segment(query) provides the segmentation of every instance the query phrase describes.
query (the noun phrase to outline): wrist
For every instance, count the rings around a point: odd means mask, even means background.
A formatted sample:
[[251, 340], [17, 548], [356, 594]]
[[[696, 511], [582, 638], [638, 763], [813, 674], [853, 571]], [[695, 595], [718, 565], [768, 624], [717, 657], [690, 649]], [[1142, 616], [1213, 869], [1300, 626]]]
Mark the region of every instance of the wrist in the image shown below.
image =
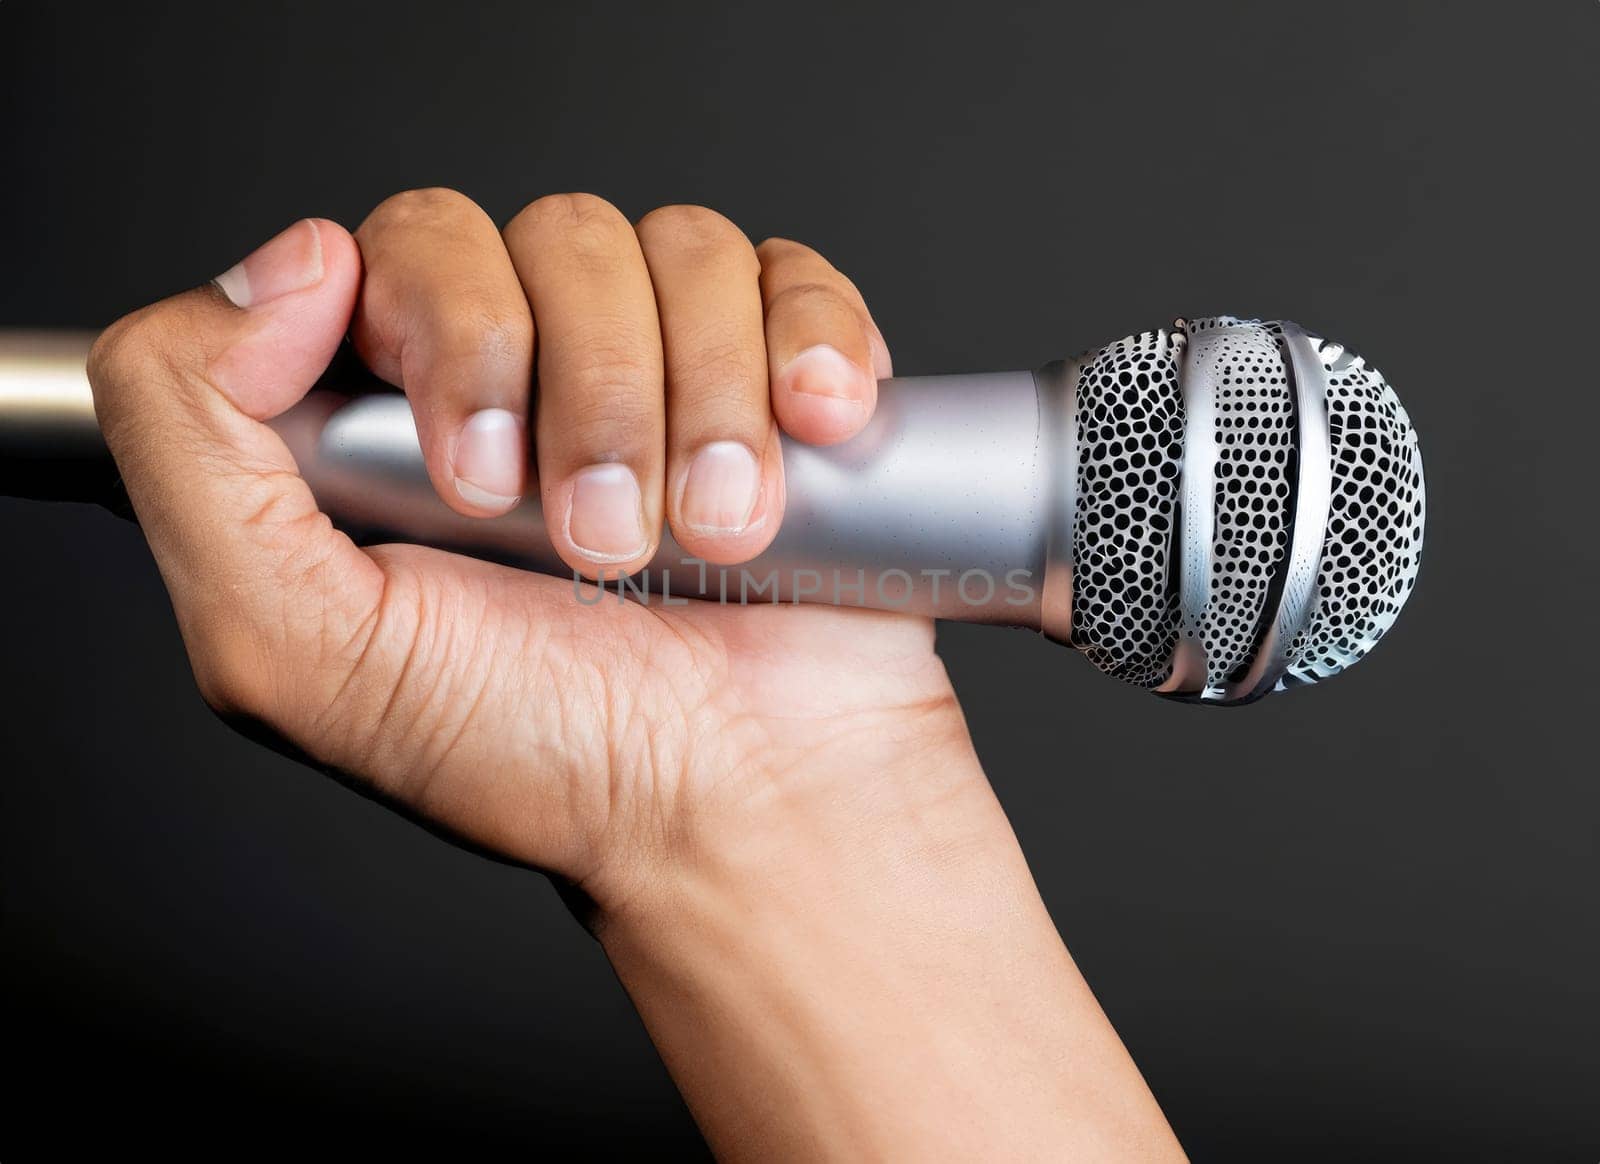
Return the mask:
[[1014, 839], [973, 750], [960, 709], [952, 697], [913, 711], [855, 712], [848, 723], [823, 732], [809, 722], [795, 725], [796, 747], [763, 730], [760, 745], [697, 768], [688, 794], [676, 796], [648, 833], [633, 826], [611, 842], [612, 854], [583, 885], [595, 904], [599, 928], [643, 931], [703, 900], [810, 882], [816, 868], [836, 869], [844, 883], [866, 890], [881, 879], [921, 875], [987, 849], [1014, 847]]

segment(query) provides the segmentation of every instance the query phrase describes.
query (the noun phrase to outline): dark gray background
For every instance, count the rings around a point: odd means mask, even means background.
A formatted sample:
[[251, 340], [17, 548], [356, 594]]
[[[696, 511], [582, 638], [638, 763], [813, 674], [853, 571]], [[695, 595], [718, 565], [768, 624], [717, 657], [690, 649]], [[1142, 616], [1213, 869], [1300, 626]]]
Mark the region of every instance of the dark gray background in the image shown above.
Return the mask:
[[[1422, 432], [1431, 504], [1428, 549], [1412, 606], [1371, 661], [1328, 687], [1232, 713], [1174, 707], [1103, 679], [1069, 654], [1027, 634], [946, 627], [942, 641], [979, 745], [1066, 939], [1189, 1148], [1201, 1160], [1595, 1160], [1600, 1152], [1600, 898], [1594, 751], [1595, 151], [1597, 3], [833, 5], [108, 4], [6, 0], [0, 7], [0, 324], [96, 324], [210, 276], [296, 216], [325, 214], [353, 226], [386, 194], [426, 183], [459, 187], [502, 221], [541, 192], [592, 189], [634, 215], [667, 201], [705, 201], [761, 237], [778, 232], [814, 243], [861, 283], [905, 373], [1030, 366], [1189, 313], [1281, 314], [1353, 344], [1389, 374]], [[516, 1151], [598, 1157], [623, 1149], [704, 1150], [601, 954], [538, 877], [473, 858], [225, 730], [196, 697], [163, 591], [136, 529], [90, 509], [0, 501], [0, 799], [5, 1057], [13, 1071], [0, 1138], [8, 1162], [112, 1135], [194, 1156], [221, 1148]]]

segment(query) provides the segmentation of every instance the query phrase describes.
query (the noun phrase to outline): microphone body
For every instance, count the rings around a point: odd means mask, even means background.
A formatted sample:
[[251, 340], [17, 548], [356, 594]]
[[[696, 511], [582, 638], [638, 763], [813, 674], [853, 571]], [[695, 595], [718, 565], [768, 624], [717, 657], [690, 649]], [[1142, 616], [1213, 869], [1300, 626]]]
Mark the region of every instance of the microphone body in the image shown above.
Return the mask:
[[[741, 566], [719, 567], [691, 557], [664, 530], [660, 549], [645, 569], [628, 578], [600, 578], [607, 590], [669, 602], [689, 598], [738, 603], [817, 602], [900, 611], [940, 618], [1051, 630], [1062, 641], [1070, 635], [1070, 368], [1062, 363], [1041, 371], [901, 378], [880, 382], [876, 413], [863, 431], [843, 445], [818, 449], [782, 437], [787, 509], [779, 533], [764, 554]], [[359, 541], [400, 540], [439, 546], [557, 576], [572, 575], [550, 543], [535, 488], [512, 512], [497, 518], [463, 517], [440, 501], [428, 476], [407, 400], [346, 358], [337, 362], [303, 401], [274, 421], [324, 513]], [[0, 331], [0, 453], [11, 479], [0, 490], [26, 496], [102, 501], [117, 509], [114, 472], [95, 423], [84, 363], [93, 333]]]

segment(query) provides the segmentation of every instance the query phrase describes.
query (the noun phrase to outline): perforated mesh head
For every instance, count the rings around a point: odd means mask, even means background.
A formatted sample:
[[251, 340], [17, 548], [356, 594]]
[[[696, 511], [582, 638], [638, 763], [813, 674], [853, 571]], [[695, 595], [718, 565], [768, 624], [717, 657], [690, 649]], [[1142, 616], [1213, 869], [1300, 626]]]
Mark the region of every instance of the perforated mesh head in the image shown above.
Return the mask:
[[1327, 374], [1332, 477], [1329, 519], [1318, 574], [1318, 598], [1311, 621], [1290, 648], [1290, 664], [1277, 689], [1331, 677], [1361, 659], [1393, 625], [1417, 580], [1425, 525], [1426, 501], [1420, 446], [1408, 414], [1382, 375], [1357, 355], [1335, 343], [1320, 341], [1319, 355]]
[[1103, 348], [1081, 371], [1077, 386], [1078, 454], [1077, 503], [1074, 526], [1073, 641], [1101, 670], [1141, 686], [1155, 686], [1167, 677], [1171, 641], [1177, 625], [1177, 609], [1168, 584], [1178, 480], [1182, 462], [1185, 426], [1183, 401], [1177, 387], [1181, 344], [1165, 330], [1132, 336]]
[[[1423, 479], [1416, 436], [1403, 407], [1379, 374], [1345, 349], [1284, 325], [1220, 316], [1133, 336], [1083, 359], [1076, 390], [1078, 471], [1073, 554], [1073, 641], [1101, 670], [1138, 685], [1221, 703], [1247, 699], [1265, 689], [1259, 675], [1276, 690], [1336, 675], [1366, 653], [1393, 623], [1417, 576], [1424, 521]], [[1327, 497], [1322, 537], [1294, 537], [1295, 517], [1322, 510], [1306, 502]], [[1296, 379], [1286, 326], [1316, 354]], [[1315, 594], [1296, 606], [1297, 577], [1308, 582], [1315, 573]], [[1302, 426], [1326, 425], [1324, 438]]]
[[1212, 458], [1209, 599], [1186, 619], [1182, 632], [1197, 641], [1204, 653], [1208, 687], [1216, 689], [1240, 677], [1254, 658], [1261, 619], [1273, 581], [1284, 564], [1296, 470], [1295, 411], [1286, 367], [1275, 336], [1261, 327], [1233, 325], [1224, 318], [1192, 327], [1187, 372], [1210, 397], [1210, 434], [1192, 433], [1195, 446], [1208, 440]]

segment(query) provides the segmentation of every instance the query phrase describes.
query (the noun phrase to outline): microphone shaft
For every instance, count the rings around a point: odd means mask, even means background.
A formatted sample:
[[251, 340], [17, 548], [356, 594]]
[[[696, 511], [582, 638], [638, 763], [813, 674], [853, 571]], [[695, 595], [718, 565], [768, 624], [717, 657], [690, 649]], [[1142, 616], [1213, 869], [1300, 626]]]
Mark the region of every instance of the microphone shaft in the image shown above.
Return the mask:
[[[1073, 362], [1039, 371], [904, 378], [881, 382], [875, 414], [864, 431], [842, 445], [819, 449], [782, 439], [787, 505], [780, 532], [766, 552], [743, 566], [720, 568], [691, 559], [664, 530], [661, 549], [646, 569], [625, 582], [607, 577], [606, 589], [668, 601], [691, 597], [732, 602], [819, 602], [903, 611], [953, 620], [1039, 627], [1063, 641], [1069, 633], [1072, 501], [1075, 493]], [[274, 421], [324, 512], [359, 541], [401, 540], [425, 543], [560, 576], [572, 576], [551, 548], [535, 490], [512, 513], [492, 519], [462, 517], [440, 501], [428, 479], [408, 403], [344, 353], [304, 401]], [[0, 331], [0, 493], [102, 502], [118, 509], [114, 473], [96, 425], [84, 364], [92, 333]]]

